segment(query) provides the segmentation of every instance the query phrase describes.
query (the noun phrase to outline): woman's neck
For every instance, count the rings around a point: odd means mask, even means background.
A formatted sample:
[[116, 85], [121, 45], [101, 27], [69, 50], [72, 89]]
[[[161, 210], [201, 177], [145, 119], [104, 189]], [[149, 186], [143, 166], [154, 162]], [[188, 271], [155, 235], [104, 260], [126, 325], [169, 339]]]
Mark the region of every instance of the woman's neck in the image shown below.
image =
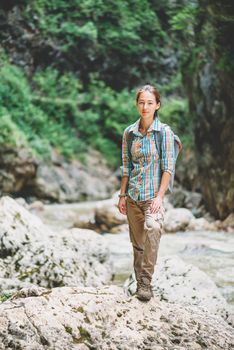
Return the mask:
[[139, 127], [141, 131], [146, 132], [152, 123], [153, 121], [153, 119], [147, 120], [141, 118], [140, 120]]

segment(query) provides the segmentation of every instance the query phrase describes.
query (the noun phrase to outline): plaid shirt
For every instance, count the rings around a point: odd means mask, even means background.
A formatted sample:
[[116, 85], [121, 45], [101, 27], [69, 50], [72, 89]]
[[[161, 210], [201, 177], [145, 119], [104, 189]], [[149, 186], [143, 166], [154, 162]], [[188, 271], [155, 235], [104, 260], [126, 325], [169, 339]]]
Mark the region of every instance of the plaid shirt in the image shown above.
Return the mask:
[[[122, 172], [122, 176], [129, 176], [128, 187], [127, 192], [132, 199], [135, 200], [145, 201], [156, 197], [160, 187], [162, 172], [172, 173], [174, 169], [174, 137], [169, 128], [164, 128], [163, 130], [161, 146], [161, 159], [160, 159], [155, 141], [154, 131], [161, 131], [161, 124], [158, 118], [156, 118], [149, 127], [146, 134], [142, 135], [139, 131], [140, 118], [133, 124], [127, 127], [124, 131], [122, 145], [122, 164], [121, 168]], [[129, 151], [129, 145], [126, 138], [131, 131], [133, 134], [131, 149]]]

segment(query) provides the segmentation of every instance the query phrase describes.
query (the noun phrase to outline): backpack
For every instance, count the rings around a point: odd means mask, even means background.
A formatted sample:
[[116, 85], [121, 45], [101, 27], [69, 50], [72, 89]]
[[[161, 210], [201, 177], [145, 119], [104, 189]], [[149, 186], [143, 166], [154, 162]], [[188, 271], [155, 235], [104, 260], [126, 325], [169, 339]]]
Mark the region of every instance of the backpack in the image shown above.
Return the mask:
[[[173, 190], [174, 179], [175, 173], [175, 167], [177, 158], [179, 154], [182, 149], [182, 143], [179, 137], [175, 134], [173, 132], [169, 126], [167, 124], [161, 123], [161, 127], [160, 131], [153, 131], [154, 133], [155, 144], [160, 158], [161, 158], [161, 144], [162, 140], [163, 132], [165, 129], [165, 128], [169, 128], [173, 135], [174, 139], [174, 153], [175, 157], [174, 168], [173, 172], [171, 175], [169, 184], [168, 189], [171, 193]], [[133, 134], [131, 131], [128, 135], [127, 141], [129, 150], [131, 150], [132, 143], [133, 141]], [[131, 157], [131, 151], [130, 152], [129, 151]]]

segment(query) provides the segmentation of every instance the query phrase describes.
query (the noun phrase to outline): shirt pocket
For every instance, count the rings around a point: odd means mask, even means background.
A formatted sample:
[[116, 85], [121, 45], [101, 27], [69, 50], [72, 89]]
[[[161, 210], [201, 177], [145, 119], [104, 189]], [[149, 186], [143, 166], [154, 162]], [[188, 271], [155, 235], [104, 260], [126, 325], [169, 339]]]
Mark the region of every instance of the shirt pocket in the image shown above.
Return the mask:
[[158, 151], [153, 133], [152, 134], [149, 140], [149, 145], [148, 149], [149, 155], [153, 156], [152, 157], [152, 158], [156, 158], [157, 161], [159, 157]]
[[132, 142], [131, 151], [132, 159], [133, 161], [137, 161], [142, 155], [142, 143], [140, 138], [135, 138]]

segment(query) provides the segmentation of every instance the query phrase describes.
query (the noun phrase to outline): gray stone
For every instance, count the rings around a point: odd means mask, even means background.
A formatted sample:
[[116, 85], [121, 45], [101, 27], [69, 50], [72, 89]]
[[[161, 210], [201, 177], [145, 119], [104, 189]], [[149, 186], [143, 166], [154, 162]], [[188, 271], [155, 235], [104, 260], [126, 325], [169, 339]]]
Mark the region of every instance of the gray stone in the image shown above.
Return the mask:
[[[44, 287], [50, 287], [68, 285], [97, 285], [108, 283], [111, 278], [111, 267], [108, 244], [105, 238], [90, 230], [74, 229], [54, 232], [44, 225], [39, 218], [31, 214], [12, 199], [8, 197], [3, 197], [0, 201], [0, 264], [2, 267], [0, 277], [2, 278], [1, 291], [9, 287], [9, 279], [16, 278], [21, 281], [28, 283], [37, 284]], [[4, 285], [5, 278], [7, 279]]]
[[[117, 179], [108, 167], [105, 161], [99, 152], [92, 150], [86, 154], [85, 164], [83, 164], [79, 161], [75, 160], [69, 163], [64, 160], [57, 161], [57, 158], [53, 157], [55, 163], [51, 162], [47, 164], [43, 162], [39, 164], [36, 176], [29, 185], [31, 188], [32, 194], [41, 199], [47, 199], [62, 203], [65, 202], [74, 202], [86, 200], [103, 199], [108, 198], [119, 184]], [[103, 181], [103, 178], [108, 178], [108, 181]]]
[[204, 218], [200, 218], [196, 219], [191, 219], [187, 227], [186, 228], [187, 231], [202, 231], [206, 230], [211, 231], [217, 231], [219, 228], [218, 224], [215, 222], [209, 222]]
[[107, 286], [97, 288], [66, 287], [50, 289], [37, 288], [24, 289], [16, 294], [9, 300], [0, 305], [0, 349], [14, 348], [44, 350], [64, 349], [69, 350], [81, 349], [114, 350], [150, 349], [154, 350], [169, 349], [177, 350], [186, 349], [202, 349], [229, 350], [234, 344], [233, 329], [220, 317], [213, 314], [196, 306], [185, 306], [177, 303], [173, 304], [162, 301], [156, 296], [147, 303], [140, 302], [137, 298], [126, 296], [120, 287]]
[[[214, 282], [202, 271], [193, 265], [184, 263], [178, 256], [166, 256], [159, 259], [152, 280], [152, 286], [154, 294], [162, 300], [172, 303], [177, 303], [185, 305], [195, 305], [207, 310], [212, 314], [216, 314], [222, 316], [226, 320], [232, 321], [233, 316], [229, 307], [226, 301], [219, 291]], [[131, 294], [134, 294], [136, 290], [136, 283], [134, 274], [125, 282], [124, 288]]]
[[102, 229], [102, 231], [110, 232], [111, 229], [115, 227], [120, 225], [127, 224], [127, 217], [119, 212], [118, 208], [115, 206], [110, 206], [108, 205], [96, 210], [95, 215], [95, 221], [96, 225]]
[[167, 211], [165, 215], [164, 228], [165, 232], [174, 232], [182, 230], [183, 232], [189, 224], [189, 223], [194, 217], [193, 215], [188, 209], [184, 208], [178, 208], [176, 209], [172, 209]]
[[230, 213], [226, 218], [221, 224], [221, 227], [228, 230], [234, 230], [234, 213]]
[[36, 159], [32, 155], [25, 145], [21, 144], [20, 145], [18, 141], [16, 148], [11, 148], [5, 147], [0, 149], [0, 162], [1, 166], [0, 175], [0, 193], [7, 194], [20, 192], [24, 187], [28, 181], [36, 175], [37, 163]]

